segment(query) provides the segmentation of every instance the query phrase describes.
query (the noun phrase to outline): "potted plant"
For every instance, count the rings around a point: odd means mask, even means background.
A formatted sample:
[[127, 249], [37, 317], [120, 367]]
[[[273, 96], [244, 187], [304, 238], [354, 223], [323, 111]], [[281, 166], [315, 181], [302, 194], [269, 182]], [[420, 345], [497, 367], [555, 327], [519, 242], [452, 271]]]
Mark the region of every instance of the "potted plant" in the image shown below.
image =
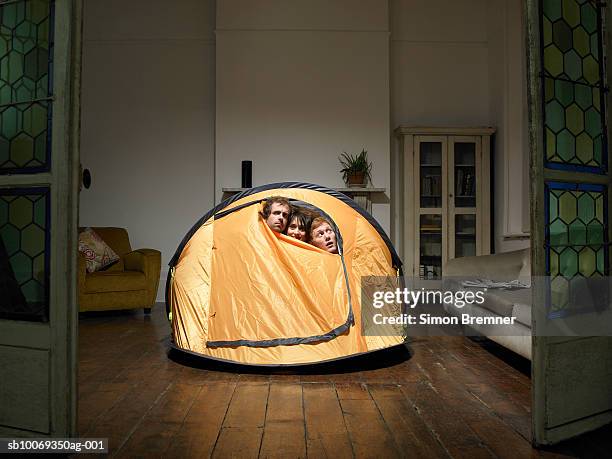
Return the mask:
[[348, 154], [344, 152], [338, 158], [342, 167], [341, 171], [344, 181], [348, 187], [363, 187], [367, 185], [368, 181], [371, 181], [371, 173], [372, 163], [368, 161], [367, 152], [364, 148], [361, 153], [354, 155]]

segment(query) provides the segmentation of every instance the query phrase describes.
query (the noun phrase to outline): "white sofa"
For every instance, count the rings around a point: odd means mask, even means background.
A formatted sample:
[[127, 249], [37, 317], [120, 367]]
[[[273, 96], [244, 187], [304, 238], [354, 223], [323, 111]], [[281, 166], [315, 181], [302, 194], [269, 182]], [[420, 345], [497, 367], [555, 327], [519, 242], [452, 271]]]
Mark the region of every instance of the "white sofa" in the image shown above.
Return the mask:
[[[447, 312], [454, 315], [467, 314], [474, 316], [489, 316], [516, 317], [514, 325], [504, 325], [497, 328], [500, 334], [495, 334], [496, 327], [487, 326], [487, 331], [483, 333], [483, 327], [476, 325], [471, 326], [475, 331], [483, 334], [492, 340], [531, 360], [531, 288], [513, 290], [506, 290], [488, 289], [485, 293], [485, 302], [481, 305], [467, 305], [462, 308], [458, 309], [452, 305], [444, 306]], [[446, 288], [462, 288], [460, 284], [461, 279], [485, 279], [497, 281], [505, 281], [518, 280], [530, 286], [531, 277], [530, 248], [521, 250], [489, 255], [457, 258], [449, 261], [444, 271], [445, 282]]]

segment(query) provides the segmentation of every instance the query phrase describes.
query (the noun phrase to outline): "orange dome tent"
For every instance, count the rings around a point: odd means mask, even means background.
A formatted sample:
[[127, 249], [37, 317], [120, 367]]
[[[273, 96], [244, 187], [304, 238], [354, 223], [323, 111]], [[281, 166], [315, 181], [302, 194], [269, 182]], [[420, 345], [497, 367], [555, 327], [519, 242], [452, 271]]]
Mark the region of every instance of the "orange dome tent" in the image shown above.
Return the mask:
[[[304, 183], [277, 183], [249, 189], [221, 203], [199, 220], [185, 237], [171, 261], [166, 291], [167, 308], [171, 315], [173, 348], [210, 358], [243, 364], [276, 366], [315, 363], [347, 357], [402, 344], [403, 336], [363, 336], [361, 320], [361, 278], [365, 276], [397, 276], [401, 274], [401, 262], [389, 239], [376, 221], [348, 197], [331, 189]], [[301, 205], [311, 206], [330, 219], [336, 230], [339, 254], [330, 254], [309, 244], [271, 230], [260, 215], [263, 203], [269, 196], [282, 196]]]

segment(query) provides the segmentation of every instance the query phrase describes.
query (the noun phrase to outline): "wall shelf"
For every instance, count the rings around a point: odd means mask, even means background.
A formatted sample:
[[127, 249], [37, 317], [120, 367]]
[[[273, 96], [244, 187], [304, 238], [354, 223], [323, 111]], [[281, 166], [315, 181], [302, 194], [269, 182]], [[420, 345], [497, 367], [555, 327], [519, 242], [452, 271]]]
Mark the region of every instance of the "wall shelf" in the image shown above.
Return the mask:
[[[372, 212], [372, 196], [376, 194], [386, 194], [386, 188], [351, 187], [344, 187], [342, 188], [331, 188], [334, 190], [346, 195], [357, 203], [361, 207], [370, 213]], [[222, 187], [223, 199], [227, 199], [233, 195], [247, 190], [247, 188]]]

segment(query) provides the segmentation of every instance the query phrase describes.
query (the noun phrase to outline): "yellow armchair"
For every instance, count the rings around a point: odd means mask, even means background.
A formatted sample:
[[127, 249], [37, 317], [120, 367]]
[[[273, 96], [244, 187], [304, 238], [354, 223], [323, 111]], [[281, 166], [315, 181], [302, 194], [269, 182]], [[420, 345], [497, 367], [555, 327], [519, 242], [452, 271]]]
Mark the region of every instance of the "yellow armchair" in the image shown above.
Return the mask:
[[104, 227], [95, 227], [91, 228], [115, 251], [120, 258], [118, 262], [103, 271], [87, 273], [85, 259], [79, 251], [78, 264], [78, 286], [80, 311], [93, 311], [143, 308], [145, 313], [150, 313], [152, 307], [155, 303], [159, 281], [161, 266], [161, 252], [153, 249], [144, 249], [132, 250], [127, 232], [124, 228]]

